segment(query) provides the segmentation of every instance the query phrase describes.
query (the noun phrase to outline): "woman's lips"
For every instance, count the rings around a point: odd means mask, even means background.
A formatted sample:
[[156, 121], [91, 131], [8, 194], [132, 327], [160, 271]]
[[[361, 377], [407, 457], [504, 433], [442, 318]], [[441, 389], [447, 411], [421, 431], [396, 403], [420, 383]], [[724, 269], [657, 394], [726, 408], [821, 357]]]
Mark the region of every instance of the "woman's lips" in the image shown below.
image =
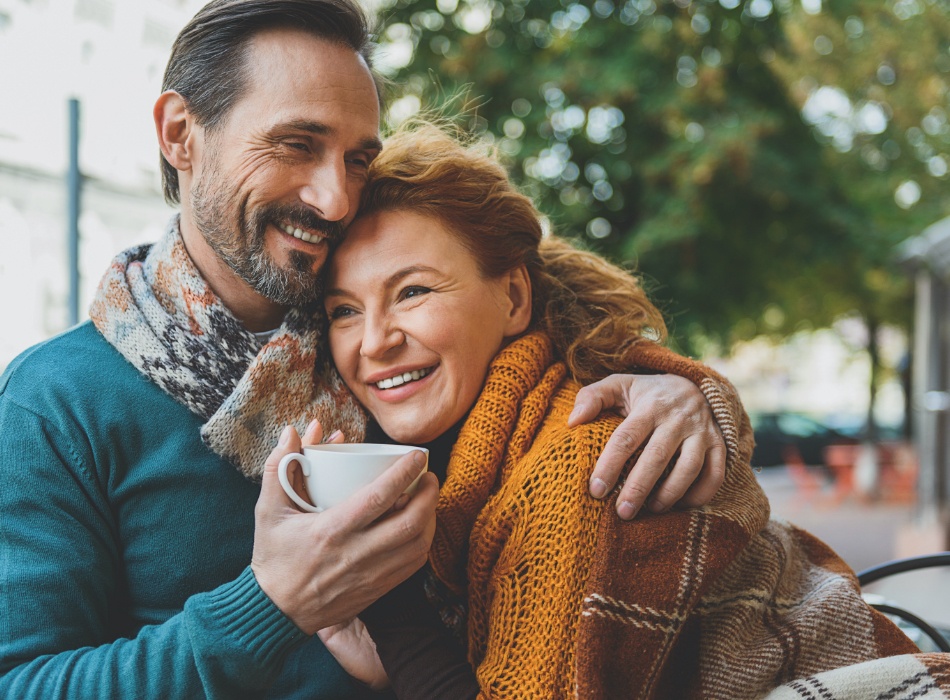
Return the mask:
[[397, 373], [378, 381], [373, 382], [379, 389], [386, 390], [394, 388], [411, 382], [420, 380], [428, 374], [433, 368], [432, 366], [419, 369], [415, 369]]
[[439, 364], [429, 368], [425, 374], [419, 378], [385, 389], [379, 387], [375, 381], [367, 384], [370, 390], [372, 396], [384, 402], [397, 402], [402, 401], [414, 395], [427, 387], [438, 370]]

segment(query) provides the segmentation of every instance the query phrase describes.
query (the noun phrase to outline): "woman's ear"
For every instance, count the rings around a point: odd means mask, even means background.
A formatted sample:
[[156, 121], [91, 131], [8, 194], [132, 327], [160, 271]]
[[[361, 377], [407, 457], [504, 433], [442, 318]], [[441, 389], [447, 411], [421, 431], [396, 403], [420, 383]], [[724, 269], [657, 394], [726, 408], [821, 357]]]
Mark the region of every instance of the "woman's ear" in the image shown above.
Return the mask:
[[510, 304], [507, 321], [504, 329], [505, 337], [515, 336], [524, 332], [530, 326], [532, 310], [532, 291], [530, 277], [524, 264], [520, 266], [506, 273], [506, 292]]
[[153, 109], [153, 116], [160, 148], [163, 156], [168, 163], [178, 171], [190, 171], [193, 166], [194, 155], [193, 139], [196, 129], [192, 115], [188, 111], [184, 98], [176, 91], [167, 91], [160, 95]]

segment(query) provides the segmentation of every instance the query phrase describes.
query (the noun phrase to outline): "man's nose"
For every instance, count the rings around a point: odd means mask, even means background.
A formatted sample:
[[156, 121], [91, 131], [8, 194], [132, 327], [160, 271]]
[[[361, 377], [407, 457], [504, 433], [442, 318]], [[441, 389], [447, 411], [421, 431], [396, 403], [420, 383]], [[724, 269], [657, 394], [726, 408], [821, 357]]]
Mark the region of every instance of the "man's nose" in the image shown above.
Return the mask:
[[364, 322], [364, 333], [360, 350], [360, 356], [368, 358], [378, 358], [382, 357], [391, 350], [405, 343], [405, 333], [393, 323], [388, 315], [379, 316], [366, 318]]
[[313, 171], [309, 182], [300, 190], [300, 198], [302, 202], [314, 208], [325, 221], [343, 221], [350, 210], [349, 198], [347, 190], [347, 173], [344, 161], [340, 158], [338, 162], [334, 160], [328, 160], [319, 164]]

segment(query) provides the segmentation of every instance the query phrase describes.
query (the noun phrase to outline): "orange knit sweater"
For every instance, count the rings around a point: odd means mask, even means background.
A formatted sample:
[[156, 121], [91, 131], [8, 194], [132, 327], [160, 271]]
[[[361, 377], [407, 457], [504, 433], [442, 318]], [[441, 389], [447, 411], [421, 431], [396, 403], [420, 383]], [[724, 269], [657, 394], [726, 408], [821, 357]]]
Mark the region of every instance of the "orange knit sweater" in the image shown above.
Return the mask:
[[590, 571], [599, 516], [606, 503], [587, 496], [587, 484], [593, 465], [620, 419], [610, 416], [571, 431], [566, 425], [579, 385], [566, 379], [563, 363], [552, 363], [550, 342], [542, 335], [532, 335], [510, 344], [493, 363], [485, 387], [460, 434], [450, 460], [437, 511], [437, 533], [429, 556], [435, 574], [456, 593], [469, 592], [469, 653], [481, 687], [489, 696], [537, 698], [564, 697], [572, 693], [573, 676], [563, 671], [575, 667], [575, 646], [583, 588]]
[[[493, 362], [483, 389], [453, 448], [437, 511], [437, 529], [429, 559], [435, 575], [454, 592], [468, 597], [468, 655], [484, 698], [757, 697], [780, 682], [851, 662], [908, 650], [907, 639], [863, 604], [847, 565], [805, 533], [768, 521], [768, 505], [748, 465], [752, 444], [750, 425], [728, 384], [706, 368], [647, 342], [638, 354], [640, 369], [671, 372], [692, 379], [708, 397], [728, 445], [727, 476], [721, 491], [708, 507], [623, 522], [613, 512], [613, 498], [598, 502], [587, 494], [588, 475], [620, 418], [609, 416], [570, 430], [566, 425], [579, 385], [566, 377], [565, 365], [554, 361], [550, 341], [537, 332], [510, 343]], [[820, 643], [814, 654], [788, 659], [783, 644], [798, 625]], [[767, 600], [737, 617], [728, 606], [749, 598], [750, 589]], [[828, 614], [828, 605], [850, 617], [853, 629], [845, 628]], [[767, 597], [781, 588], [781, 601]], [[820, 595], [809, 587], [820, 583]]]

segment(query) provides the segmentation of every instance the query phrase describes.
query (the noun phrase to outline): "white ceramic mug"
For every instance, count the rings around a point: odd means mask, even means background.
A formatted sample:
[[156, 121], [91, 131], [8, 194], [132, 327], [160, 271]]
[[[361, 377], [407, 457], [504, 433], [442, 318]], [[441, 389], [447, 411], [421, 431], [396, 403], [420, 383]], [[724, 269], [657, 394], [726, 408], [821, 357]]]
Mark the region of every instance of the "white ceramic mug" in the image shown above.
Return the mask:
[[[303, 453], [292, 453], [283, 457], [279, 464], [278, 473], [279, 482], [289, 497], [301, 508], [307, 511], [318, 513], [345, 500], [359, 489], [373, 481], [391, 466], [402, 456], [414, 450], [421, 450], [428, 457], [428, 451], [424, 448], [398, 445], [363, 443], [346, 444], [322, 444], [303, 447]], [[307, 492], [313, 504], [305, 502], [291, 486], [287, 472], [291, 461], [296, 461], [300, 464]], [[405, 491], [411, 494], [421, 477], [421, 473]]]

